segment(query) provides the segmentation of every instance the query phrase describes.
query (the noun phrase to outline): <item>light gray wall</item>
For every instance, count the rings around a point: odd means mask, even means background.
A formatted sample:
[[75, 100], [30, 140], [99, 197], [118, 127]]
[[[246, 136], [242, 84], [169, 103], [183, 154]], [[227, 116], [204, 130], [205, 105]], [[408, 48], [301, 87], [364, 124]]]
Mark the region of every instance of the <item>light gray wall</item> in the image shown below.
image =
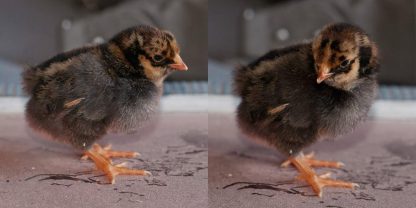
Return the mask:
[[[228, 1], [223, 5], [221, 0], [210, 0], [209, 19], [209, 56], [218, 59], [227, 59], [239, 57], [247, 57], [251, 60], [264, 54], [271, 49], [279, 48], [313, 38], [315, 32], [328, 23], [341, 22], [346, 22], [358, 25], [364, 29], [379, 45], [381, 68], [380, 79], [383, 84], [416, 84], [416, 64], [415, 55], [416, 49], [415, 4], [415, 0], [344, 0], [340, 1], [328, 0], [267, 1], [267, 0], [253, 2], [249, 0], [238, 1], [234, 0]], [[289, 35], [285, 40], [275, 37], [279, 30], [286, 30]], [[244, 11], [248, 11], [248, 18], [244, 18]]]
[[80, 4], [73, 0], [37, 0], [33, 1], [29, 0], [0, 0], [0, 58], [23, 64], [36, 64], [54, 55], [62, 50], [61, 43], [61, 31], [60, 27], [62, 18], [79, 18], [85, 15], [87, 11], [83, 9]]

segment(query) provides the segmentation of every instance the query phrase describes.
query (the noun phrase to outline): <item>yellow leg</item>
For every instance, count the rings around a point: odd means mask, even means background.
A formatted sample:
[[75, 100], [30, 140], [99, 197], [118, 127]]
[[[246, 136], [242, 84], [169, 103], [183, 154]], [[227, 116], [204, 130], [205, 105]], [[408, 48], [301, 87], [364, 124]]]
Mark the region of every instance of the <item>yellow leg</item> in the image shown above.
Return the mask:
[[[308, 154], [303, 156], [304, 161], [312, 167], [324, 167], [335, 168], [339, 168], [344, 166], [344, 163], [341, 162], [331, 161], [318, 160], [314, 159], [314, 153], [312, 152]], [[291, 161], [289, 160], [287, 160], [281, 164], [281, 167], [288, 167], [291, 163]]]
[[110, 159], [103, 156], [99, 153], [93, 150], [89, 150], [85, 152], [86, 155], [93, 160], [97, 168], [98, 169], [104, 172], [111, 184], [115, 184], [115, 177], [118, 175], [133, 175], [150, 176], [151, 174], [150, 172], [143, 170], [127, 169], [129, 168], [124, 167], [124, 164], [113, 165]]
[[[90, 149], [98, 153], [104, 157], [108, 159], [117, 157], [120, 158], [132, 158], [140, 156], [141, 155], [137, 152], [125, 151], [115, 151], [111, 150], [111, 145], [108, 145], [103, 148], [98, 144], [93, 144], [92, 148]], [[88, 155], [86, 154], [85, 154], [80, 158], [83, 160], [84, 160], [88, 159]]]
[[[323, 187], [327, 186], [336, 187], [350, 188], [353, 189], [354, 187], [358, 187], [358, 184], [354, 183], [337, 180], [329, 179], [330, 175], [330, 173], [322, 174], [324, 175], [319, 176], [316, 174], [308, 163], [309, 159], [304, 157], [307, 157], [302, 155], [301, 155], [297, 157], [293, 157], [289, 158], [290, 164], [293, 164], [298, 170], [300, 174], [297, 178], [306, 181], [312, 188], [315, 193], [320, 197], [322, 197], [322, 191]], [[327, 167], [329, 166], [324, 166]]]

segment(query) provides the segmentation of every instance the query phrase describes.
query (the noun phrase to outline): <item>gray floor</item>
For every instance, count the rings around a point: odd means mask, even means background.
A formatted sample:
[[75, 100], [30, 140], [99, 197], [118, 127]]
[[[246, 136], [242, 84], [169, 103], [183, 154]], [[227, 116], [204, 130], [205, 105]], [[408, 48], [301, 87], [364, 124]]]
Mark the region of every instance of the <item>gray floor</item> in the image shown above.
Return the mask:
[[322, 198], [315, 197], [311, 189], [302, 182], [292, 180], [297, 174], [294, 168], [281, 169], [278, 165], [287, 158], [273, 150], [268, 149], [253, 143], [240, 134], [235, 124], [235, 117], [231, 114], [209, 114], [209, 129], [215, 129], [215, 131], [209, 131], [209, 206], [213, 208], [224, 207], [295, 207], [299, 208], [324, 207], [362, 207], [369, 208], [392, 207], [401, 208], [414, 207], [416, 203], [416, 128], [416, 121], [397, 121], [389, 120], [368, 121], [353, 133], [342, 137], [335, 141], [327, 141], [316, 144], [304, 152], [315, 151], [317, 158], [322, 159], [343, 161], [347, 166], [339, 170], [321, 168], [317, 170], [318, 174], [333, 170], [333, 177], [340, 179], [359, 183], [360, 188], [352, 190], [337, 188], [325, 188]]
[[[323, 198], [314, 197], [310, 188], [301, 182], [292, 180], [298, 173], [292, 168], [283, 169], [278, 166], [286, 158], [277, 152], [257, 145], [244, 138], [235, 125], [234, 115], [227, 113], [211, 113], [208, 120], [206, 113], [164, 113], [156, 122], [133, 135], [109, 135], [100, 142], [103, 144], [112, 143], [115, 149], [139, 151], [143, 156], [137, 159], [117, 160], [113, 162], [128, 161], [129, 166], [135, 168], [144, 168], [154, 173], [153, 177], [122, 176], [117, 178], [115, 185], [108, 185], [106, 179], [98, 172], [90, 171], [94, 166], [90, 161], [79, 161], [79, 157], [71, 148], [43, 140], [34, 135], [26, 126], [22, 114], [4, 114], [0, 116], [0, 207], [186, 207], [213, 207], [375, 207], [414, 207], [416, 191], [416, 121], [404, 121], [386, 120], [368, 121], [353, 133], [334, 141], [321, 142], [309, 148], [306, 152], [314, 150], [318, 158], [343, 161], [346, 165], [342, 170], [318, 169], [319, 173], [334, 171], [333, 177], [359, 183], [360, 189], [350, 190], [335, 188], [325, 188]], [[209, 170], [208, 172], [207, 147], [209, 146]], [[207, 126], [214, 130], [208, 132]]]
[[116, 177], [116, 185], [108, 185], [106, 178], [102, 177], [100, 172], [91, 171], [94, 166], [90, 161], [80, 161], [79, 156], [69, 147], [60, 145], [37, 138], [26, 126], [22, 114], [0, 115], [0, 173], [0, 207], [40, 207], [44, 208], [53, 207], [168, 207], [207, 207], [208, 195], [207, 185], [208, 179], [207, 142], [208, 134], [206, 113], [165, 113], [155, 122], [136, 134], [124, 136], [116, 135], [109, 135], [100, 142], [103, 144], [112, 143], [114, 149], [139, 151], [143, 156], [135, 159], [116, 159], [114, 163], [128, 161], [128, 167], [147, 169], [153, 173], [154, 177], [122, 176]]

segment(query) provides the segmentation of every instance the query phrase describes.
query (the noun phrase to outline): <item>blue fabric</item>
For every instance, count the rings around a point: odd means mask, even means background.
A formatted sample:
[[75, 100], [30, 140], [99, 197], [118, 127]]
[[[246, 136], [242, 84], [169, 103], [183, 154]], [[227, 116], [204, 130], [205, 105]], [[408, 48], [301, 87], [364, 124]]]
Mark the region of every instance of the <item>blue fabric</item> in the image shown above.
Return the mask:
[[[234, 69], [228, 65], [211, 60], [208, 62], [209, 76], [209, 94], [232, 94], [232, 72]], [[416, 86], [409, 86], [387, 85], [381, 85], [379, 89], [378, 99], [389, 100], [416, 100]]]
[[[209, 74], [208, 72], [209, 81], [167, 81], [164, 85], [164, 95], [175, 94], [204, 94], [208, 93], [213, 94], [232, 94], [232, 74], [233, 68], [229, 65], [213, 61], [208, 61]], [[23, 96], [20, 80], [20, 73], [23, 67], [21, 66], [0, 60], [0, 96]], [[416, 86], [381, 85], [379, 89], [379, 95], [378, 99], [389, 100], [416, 100]]]
[[[0, 96], [24, 96], [22, 89], [20, 78], [20, 74], [23, 68], [22, 66], [2, 60], [0, 60]], [[176, 81], [174, 82], [165, 82], [164, 87], [164, 95], [173, 94], [202, 94], [208, 92], [208, 81]]]

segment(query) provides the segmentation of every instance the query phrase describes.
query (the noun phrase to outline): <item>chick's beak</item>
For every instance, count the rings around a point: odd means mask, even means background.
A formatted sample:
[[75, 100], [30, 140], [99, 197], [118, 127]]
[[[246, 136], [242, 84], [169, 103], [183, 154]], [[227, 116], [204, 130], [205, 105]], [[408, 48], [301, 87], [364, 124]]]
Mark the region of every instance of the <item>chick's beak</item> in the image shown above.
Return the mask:
[[319, 84], [325, 80], [333, 75], [333, 73], [320, 73], [317, 79], [317, 83]]
[[173, 60], [174, 62], [173, 64], [169, 64], [169, 67], [175, 70], [181, 71], [185, 71], [189, 69], [188, 68], [187, 65], [183, 62], [182, 58], [181, 58], [178, 53]]
[[322, 67], [324, 68], [320, 68], [318, 71], [318, 75], [317, 82], [319, 84], [325, 80], [333, 75], [335, 73], [330, 73], [330, 71], [329, 73], [330, 69], [326, 67]]

